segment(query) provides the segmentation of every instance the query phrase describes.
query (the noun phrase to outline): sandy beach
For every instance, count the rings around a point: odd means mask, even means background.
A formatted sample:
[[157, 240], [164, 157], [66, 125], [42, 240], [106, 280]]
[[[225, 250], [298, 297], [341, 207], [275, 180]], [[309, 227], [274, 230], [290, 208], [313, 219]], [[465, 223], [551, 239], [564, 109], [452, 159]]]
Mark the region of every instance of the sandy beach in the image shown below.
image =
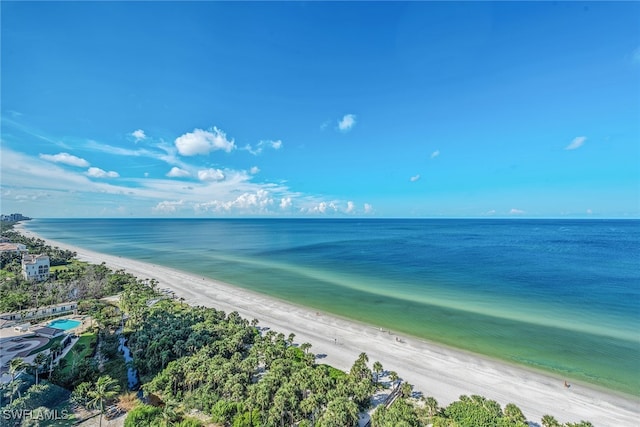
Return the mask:
[[[44, 238], [50, 245], [76, 251], [80, 260], [98, 264], [104, 262], [112, 269], [123, 269], [138, 277], [158, 280], [160, 288], [169, 288], [180, 298], [191, 304], [208, 306], [228, 312], [236, 311], [248, 319], [258, 318], [261, 327], [268, 327], [285, 334], [294, 333], [296, 343], [308, 342], [312, 344], [311, 351], [318, 355], [327, 355], [317, 360], [347, 371], [361, 352], [366, 352], [372, 364], [376, 360], [381, 362], [385, 370], [394, 370], [406, 381], [414, 385], [415, 390], [436, 398], [441, 406], [446, 406], [463, 394], [478, 394], [497, 401], [503, 406], [511, 402], [519, 406], [532, 425], [539, 425], [543, 415], [550, 414], [561, 422], [591, 421], [595, 426], [640, 426], [640, 398], [615, 394], [587, 385], [571, 381], [571, 387], [565, 387], [564, 379], [460, 351], [341, 318], [295, 305], [203, 277], [153, 264], [94, 252]], [[29, 237], [41, 237], [21, 227], [16, 228]], [[639, 371], [628, 375], [640, 375]]]

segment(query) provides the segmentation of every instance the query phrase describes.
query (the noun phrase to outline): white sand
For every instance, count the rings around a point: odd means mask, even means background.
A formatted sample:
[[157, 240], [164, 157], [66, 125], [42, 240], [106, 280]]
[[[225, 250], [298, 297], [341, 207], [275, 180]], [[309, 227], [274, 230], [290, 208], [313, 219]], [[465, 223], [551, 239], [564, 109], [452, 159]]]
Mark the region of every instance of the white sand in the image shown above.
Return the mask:
[[[80, 260], [98, 264], [104, 262], [113, 269], [123, 269], [139, 278], [157, 279], [160, 288], [169, 288], [190, 304], [208, 306], [228, 312], [236, 311], [249, 320], [256, 318], [260, 323], [286, 335], [293, 332], [297, 343], [308, 342], [312, 344], [311, 352], [327, 356], [317, 360], [347, 371], [361, 352], [367, 353], [371, 364], [376, 360], [381, 362], [385, 370], [394, 370], [404, 379], [415, 386], [415, 390], [436, 398], [441, 406], [446, 406], [463, 394], [478, 394], [497, 401], [503, 406], [511, 402], [519, 406], [529, 421], [539, 424], [543, 415], [550, 414], [561, 422], [591, 421], [595, 426], [640, 426], [640, 399], [630, 396], [622, 396], [571, 381], [571, 388], [566, 388], [562, 379], [410, 337], [400, 336], [369, 326], [305, 308], [209, 279], [157, 265], [94, 252], [62, 243], [46, 239], [50, 245], [76, 251]], [[41, 237], [19, 226], [20, 232], [32, 237]], [[640, 371], [628, 375], [640, 375]]]

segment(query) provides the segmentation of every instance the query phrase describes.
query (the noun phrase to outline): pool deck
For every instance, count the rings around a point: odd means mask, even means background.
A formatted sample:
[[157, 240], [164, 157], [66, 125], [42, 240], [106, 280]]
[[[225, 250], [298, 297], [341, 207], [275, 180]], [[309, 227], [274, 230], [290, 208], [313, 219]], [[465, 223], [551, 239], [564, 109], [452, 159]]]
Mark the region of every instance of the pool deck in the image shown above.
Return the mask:
[[[82, 320], [81, 320], [65, 318], [63, 319], [58, 319], [51, 321], [46, 324], [47, 327], [59, 329], [66, 331], [70, 331], [75, 329], [82, 325]], [[65, 327], [60, 324], [62, 323], [66, 324], [73, 321], [75, 326], [71, 327]]]
[[[51, 320], [31, 325], [28, 331], [20, 330], [16, 330], [13, 326], [0, 328], [0, 384], [11, 382], [11, 377], [8, 372], [8, 367], [11, 360], [17, 357], [22, 358], [27, 364], [32, 364], [37, 354], [27, 356], [33, 349], [44, 346], [49, 342], [48, 338], [36, 336], [33, 331], [38, 328], [47, 327]], [[77, 327], [64, 331], [65, 334], [79, 334], [91, 327], [92, 322], [89, 316], [79, 315], [70, 315], [55, 319], [60, 320], [64, 319], [81, 321]], [[60, 360], [77, 342], [78, 338], [73, 338], [70, 346], [67, 346], [57, 360]]]

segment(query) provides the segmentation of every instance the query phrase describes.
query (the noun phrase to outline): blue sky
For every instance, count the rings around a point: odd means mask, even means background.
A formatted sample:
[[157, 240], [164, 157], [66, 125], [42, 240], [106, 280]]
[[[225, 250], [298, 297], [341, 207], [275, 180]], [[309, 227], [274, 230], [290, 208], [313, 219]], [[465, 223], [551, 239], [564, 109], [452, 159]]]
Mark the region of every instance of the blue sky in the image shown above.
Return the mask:
[[1, 2], [1, 213], [19, 212], [34, 217], [215, 217], [224, 216], [365, 217], [640, 217], [640, 3], [551, 2], [403, 3], [372, 2], [192, 3], [154, 2]]

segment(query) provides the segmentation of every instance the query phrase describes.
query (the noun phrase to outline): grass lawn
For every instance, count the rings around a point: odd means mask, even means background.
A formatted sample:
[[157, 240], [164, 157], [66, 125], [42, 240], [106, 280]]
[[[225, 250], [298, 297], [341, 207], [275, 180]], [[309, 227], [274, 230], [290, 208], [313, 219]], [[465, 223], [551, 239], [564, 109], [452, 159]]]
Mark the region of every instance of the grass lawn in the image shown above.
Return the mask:
[[[78, 360], [82, 360], [87, 357], [91, 355], [94, 347], [97, 341], [97, 334], [94, 332], [88, 332], [81, 335], [79, 339], [75, 344], [74, 347], [81, 348], [77, 356]], [[65, 356], [62, 360], [65, 360], [66, 365], [64, 367], [61, 373], [65, 376], [69, 374], [72, 366], [74, 357], [73, 350], [70, 350]]]
[[67, 270], [73, 267], [84, 266], [90, 265], [87, 262], [74, 259], [73, 258], [70, 262], [64, 265], [60, 265], [52, 266], [50, 268], [50, 272], [53, 273]]
[[15, 274], [11, 272], [4, 270], [0, 270], [0, 280], [7, 280], [11, 279], [15, 277]]

